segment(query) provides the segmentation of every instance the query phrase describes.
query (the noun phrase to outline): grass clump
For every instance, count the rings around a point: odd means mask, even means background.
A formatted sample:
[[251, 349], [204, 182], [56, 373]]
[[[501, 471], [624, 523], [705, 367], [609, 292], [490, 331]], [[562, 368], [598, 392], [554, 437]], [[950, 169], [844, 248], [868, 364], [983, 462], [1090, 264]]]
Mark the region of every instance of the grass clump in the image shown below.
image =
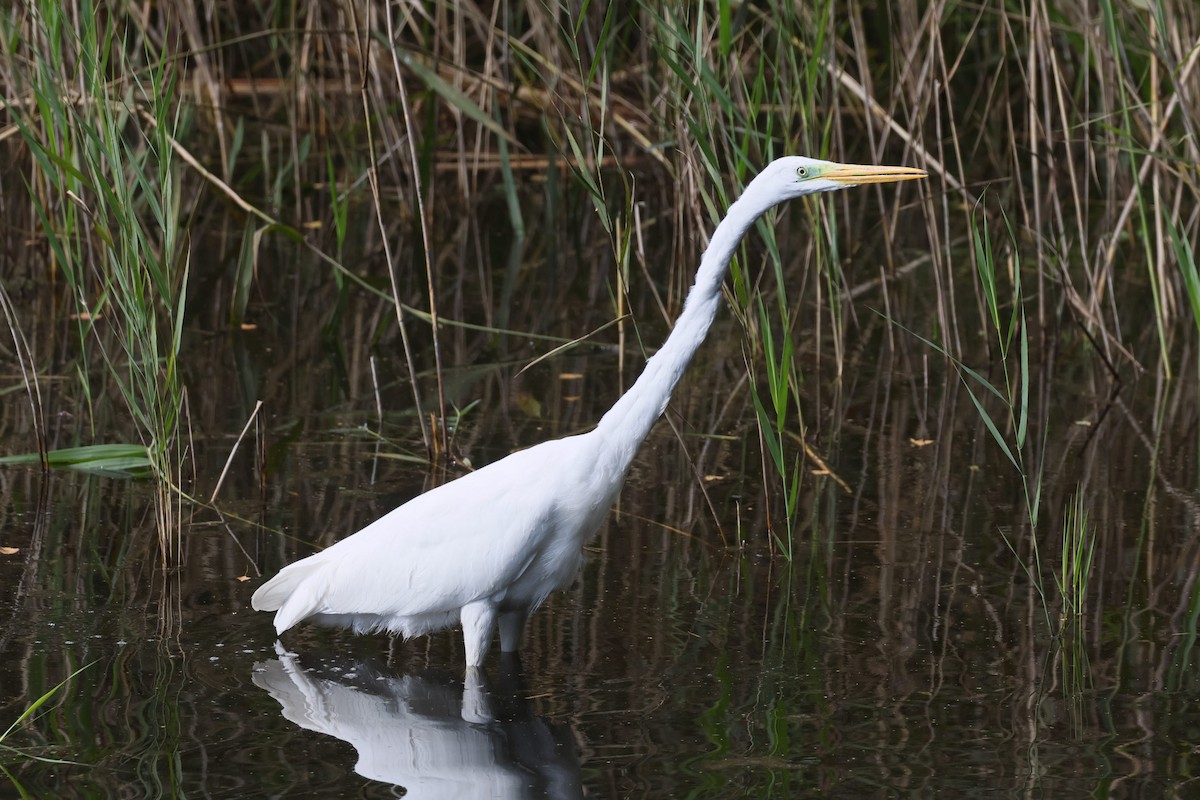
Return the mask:
[[[24, 107], [9, 109], [34, 160], [26, 185], [50, 253], [47, 269], [63, 278], [70, 290], [81, 351], [98, 350], [103, 370], [94, 376], [82, 362], [77, 376], [88, 409], [93, 410], [98, 385], [113, 385], [136, 427], [153, 474], [158, 478], [157, 527], [167, 556], [178, 528], [171, 492], [179, 486], [182, 463], [180, 434], [185, 395], [179, 360], [184, 328], [188, 281], [188, 253], [173, 143], [183, 125], [177, 90], [178, 68], [169, 51], [170, 24], [156, 33], [134, 25], [135, 19], [84, 0], [74, 5], [40, 2], [13, 8], [5, 21], [7, 40], [17, 43], [27, 69], [11, 75], [30, 99]], [[90, 437], [105, 437], [92, 423]]]
[[1060, 568], [1055, 580], [1062, 603], [1060, 628], [1066, 624], [1067, 619], [1080, 617], [1085, 613], [1089, 582], [1094, 561], [1096, 544], [1095, 531], [1089, 525], [1088, 514], [1083, 494], [1080, 490], [1069, 501], [1063, 525]]

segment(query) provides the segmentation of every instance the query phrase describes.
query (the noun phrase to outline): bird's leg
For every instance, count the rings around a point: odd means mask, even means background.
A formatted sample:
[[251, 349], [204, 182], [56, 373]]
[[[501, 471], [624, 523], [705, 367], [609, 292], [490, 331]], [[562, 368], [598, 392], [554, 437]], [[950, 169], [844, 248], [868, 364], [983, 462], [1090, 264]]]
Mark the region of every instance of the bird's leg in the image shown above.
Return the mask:
[[464, 721], [477, 724], [486, 724], [494, 721], [496, 716], [494, 707], [493, 694], [488, 678], [482, 667], [470, 666], [466, 670], [461, 711], [461, 716]]
[[460, 617], [462, 626], [467, 666], [473, 667], [482, 665], [494, 635], [496, 616], [496, 605], [489, 601], [483, 600], [467, 604], [462, 608]]
[[530, 610], [526, 608], [520, 608], [503, 612], [499, 615], [499, 624], [501, 644], [501, 652], [506, 653], [514, 653], [520, 650], [523, 637], [523, 632]]

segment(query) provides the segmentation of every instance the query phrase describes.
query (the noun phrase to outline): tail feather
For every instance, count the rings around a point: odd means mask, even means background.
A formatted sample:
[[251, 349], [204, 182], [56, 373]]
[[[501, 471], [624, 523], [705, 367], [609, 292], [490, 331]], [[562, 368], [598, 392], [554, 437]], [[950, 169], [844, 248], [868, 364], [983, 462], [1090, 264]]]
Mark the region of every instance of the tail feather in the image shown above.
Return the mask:
[[313, 556], [285, 567], [273, 578], [258, 588], [251, 598], [251, 606], [258, 611], [277, 611], [274, 622], [278, 634], [286, 631], [305, 618], [321, 611], [326, 592], [325, 582], [320, 577], [324, 564]]

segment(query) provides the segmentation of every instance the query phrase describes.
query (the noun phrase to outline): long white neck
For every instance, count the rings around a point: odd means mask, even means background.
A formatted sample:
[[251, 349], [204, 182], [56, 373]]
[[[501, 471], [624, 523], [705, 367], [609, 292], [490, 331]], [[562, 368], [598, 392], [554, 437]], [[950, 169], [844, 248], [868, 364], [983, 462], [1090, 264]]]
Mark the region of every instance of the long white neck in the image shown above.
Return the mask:
[[756, 220], [776, 202], [774, 198], [763, 197], [752, 182], [740, 199], [731, 205], [726, 216], [716, 229], [700, 263], [694, 285], [687, 296], [683, 309], [665, 343], [648, 361], [643, 372], [634, 384], [601, 419], [593, 433], [603, 439], [607, 466], [623, 478], [638, 448], [666, 407], [672, 392], [704, 339], [713, 321], [721, 301], [721, 287], [733, 254], [746, 233]]

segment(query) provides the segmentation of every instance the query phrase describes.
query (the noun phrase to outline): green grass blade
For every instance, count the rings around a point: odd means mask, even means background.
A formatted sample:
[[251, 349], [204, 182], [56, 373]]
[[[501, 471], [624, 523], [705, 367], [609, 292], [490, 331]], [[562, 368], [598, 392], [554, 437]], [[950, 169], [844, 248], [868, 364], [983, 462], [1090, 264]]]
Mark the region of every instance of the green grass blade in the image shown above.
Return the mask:
[[967, 390], [970, 398], [985, 425], [1010, 462], [1020, 471], [1021, 467], [1005, 439], [963, 376], [960, 373], [960, 379]]
[[[153, 465], [150, 452], [145, 446], [132, 444], [99, 444], [53, 450], [46, 454], [48, 467], [63, 468], [118, 477], [133, 477], [148, 474]], [[40, 463], [39, 455], [35, 453], [27, 453], [0, 457], [0, 465], [27, 465]]]
[[58, 691], [86, 669], [97, 662], [92, 661], [76, 670], [66, 678], [39, 697], [20, 714], [17, 718], [0, 736], [0, 744], [19, 727], [32, 717], [37, 710], [54, 696]]
[[[433, 91], [439, 95], [458, 111], [490, 131], [498, 137], [514, 145], [519, 145], [516, 140], [487, 114], [470, 98], [404, 50], [397, 47], [397, 55], [401, 62], [412, 71]], [[382, 38], [380, 43], [387, 47], [394, 46]]]
[[1027, 432], [1029, 417], [1029, 402], [1030, 382], [1028, 336], [1024, 316], [1022, 313], [1020, 328], [1020, 372], [1019, 379], [1021, 384], [1020, 391], [1020, 405], [1018, 409], [1018, 424], [1016, 434], [1016, 449], [1021, 450], [1024, 446]]

